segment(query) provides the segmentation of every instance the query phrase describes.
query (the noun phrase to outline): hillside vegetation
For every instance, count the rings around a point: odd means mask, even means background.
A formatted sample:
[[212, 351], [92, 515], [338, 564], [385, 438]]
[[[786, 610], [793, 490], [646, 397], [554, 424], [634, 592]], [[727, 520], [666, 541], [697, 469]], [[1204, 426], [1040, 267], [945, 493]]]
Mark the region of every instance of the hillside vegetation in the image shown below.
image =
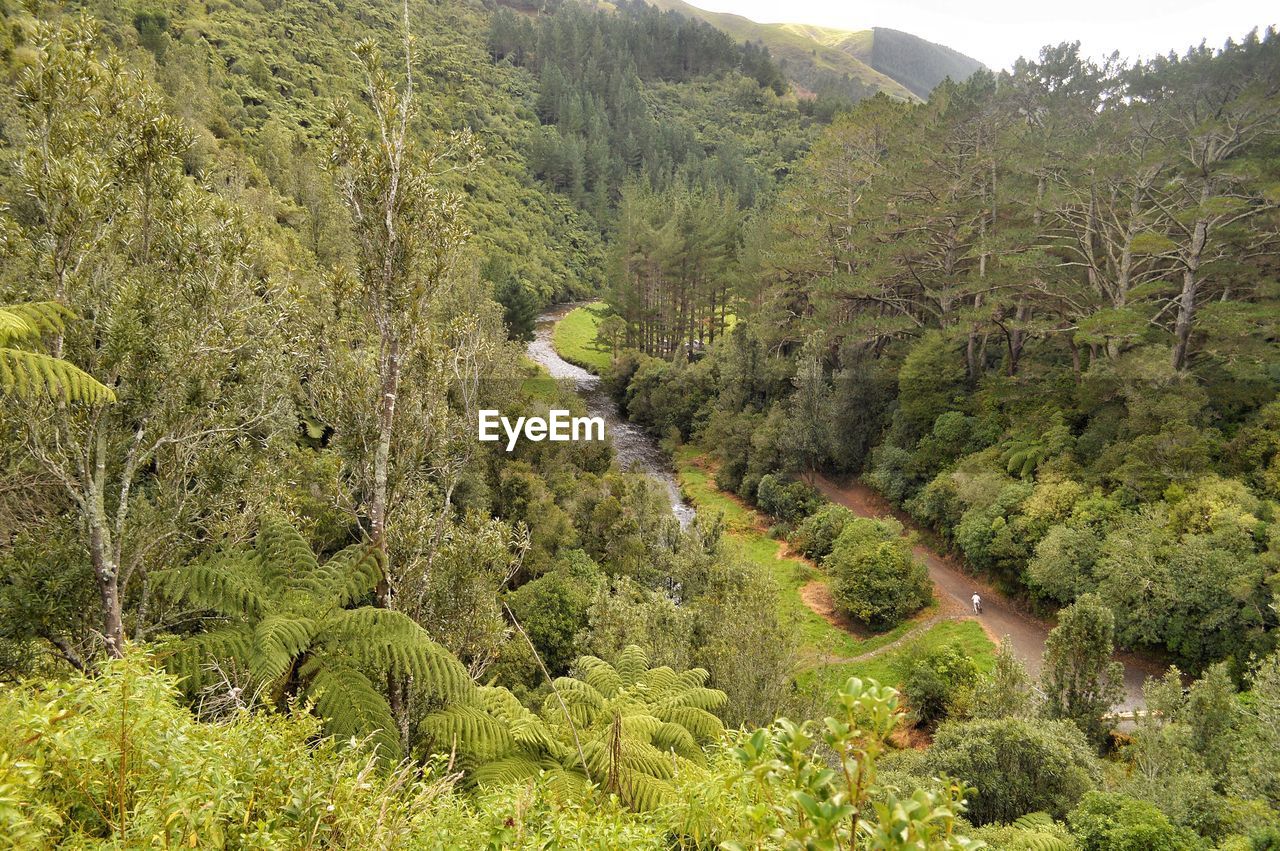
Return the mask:
[[[1093, 67], [1065, 45], [997, 80], [985, 71], [913, 98], [798, 98], [771, 51], [699, 21], [638, 4], [501, 8], [458, 0], [0, 4], [0, 847], [934, 849], [1270, 848], [1280, 830], [1280, 656], [1276, 652], [1276, 36], [1122, 69]], [[536, 419], [585, 402], [530, 364], [523, 342], [549, 301], [603, 299], [562, 328], [561, 343], [589, 355], [627, 414], [673, 449], [701, 512], [682, 528], [660, 483], [619, 465], [608, 442], [479, 441], [479, 411]], [[972, 618], [934, 622], [930, 577], [899, 522], [827, 506], [803, 479], [813, 472], [862, 474], [995, 582], [1056, 617], [1035, 682], [1011, 645], [994, 646]], [[1186, 668], [1147, 683], [1146, 713], [1116, 737], [1117, 645], [1161, 652]], [[803, 606], [809, 582], [829, 583], [838, 618]]]
[[961, 82], [983, 66], [979, 62], [951, 49], [896, 30], [881, 28], [857, 31], [847, 31], [805, 24], [785, 23], [759, 23], [737, 15], [707, 11], [680, 0], [653, 0], [653, 6], [707, 22], [741, 41], [765, 46], [790, 80], [807, 91], [819, 94], [837, 91], [855, 100], [881, 93], [903, 100], [924, 99], [945, 78]]

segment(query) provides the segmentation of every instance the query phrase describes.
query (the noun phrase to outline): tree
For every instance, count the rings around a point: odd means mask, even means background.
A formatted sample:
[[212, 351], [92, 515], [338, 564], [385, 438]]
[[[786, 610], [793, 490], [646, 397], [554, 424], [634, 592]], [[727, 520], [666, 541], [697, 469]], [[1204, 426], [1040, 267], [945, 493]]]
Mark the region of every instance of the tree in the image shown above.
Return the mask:
[[[136, 594], [145, 602], [147, 570], [168, 558], [182, 558], [191, 532], [236, 525], [231, 507], [247, 499], [244, 485], [254, 474], [244, 455], [236, 468], [217, 469], [233, 446], [243, 452], [266, 451], [272, 435], [293, 427], [282, 342], [270, 317], [287, 301], [263, 271], [255, 226], [241, 208], [206, 191], [185, 173], [182, 157], [191, 145], [190, 134], [151, 86], [127, 70], [91, 21], [85, 19], [59, 24], [38, 23], [31, 39], [31, 61], [19, 72], [14, 107], [13, 186], [29, 206], [4, 232], [16, 266], [31, 271], [23, 285], [38, 303], [54, 301], [86, 319], [53, 330], [49, 354], [76, 363], [114, 390], [116, 405], [24, 407], [21, 437], [46, 480], [63, 493], [100, 599], [102, 643], [110, 656], [122, 655], [126, 630], [124, 597]], [[150, 626], [143, 601], [131, 626], [142, 637]], [[53, 309], [42, 309], [42, 330], [52, 330]], [[23, 310], [24, 322], [36, 321], [30, 309]]]
[[[434, 642], [419, 625], [401, 613], [362, 605], [385, 574], [381, 550], [368, 543], [350, 545], [320, 565], [303, 536], [281, 517], [262, 517], [253, 551], [231, 549], [191, 564], [157, 573], [154, 580], [167, 597], [206, 613], [208, 628], [180, 640], [168, 662], [169, 669], [183, 677], [183, 687], [193, 698], [207, 688], [231, 690], [245, 700], [260, 690], [267, 700], [281, 706], [294, 696], [313, 701], [327, 732], [342, 739], [371, 737], [386, 758], [395, 763], [401, 755], [399, 727], [379, 683], [389, 676], [413, 678], [415, 687], [437, 698], [466, 699], [473, 684], [459, 661]], [[210, 678], [210, 662], [216, 662], [228, 678], [219, 682]]]
[[938, 730], [925, 760], [929, 771], [974, 778], [980, 789], [970, 800], [970, 814], [975, 823], [1008, 822], [1028, 813], [1044, 812], [1061, 819], [1100, 779], [1100, 768], [1088, 742], [1073, 724], [1006, 718], [944, 723]]
[[[404, 79], [398, 86], [385, 67], [376, 43], [367, 39], [355, 47], [366, 81], [371, 122], [362, 122], [348, 105], [341, 105], [333, 117], [333, 161], [339, 192], [351, 215], [359, 256], [358, 275], [370, 328], [377, 341], [376, 387], [371, 402], [376, 413], [374, 452], [363, 488], [370, 541], [386, 555], [389, 475], [396, 410], [405, 363], [415, 357], [430, 305], [456, 262], [458, 250], [468, 236], [460, 194], [449, 189], [443, 180], [448, 172], [466, 171], [474, 164], [475, 146], [469, 132], [421, 146], [416, 135], [417, 109], [413, 73], [415, 62], [406, 4], [404, 12]], [[379, 587], [380, 605], [390, 606], [393, 587], [385, 577]]]
[[969, 710], [974, 718], [1029, 718], [1035, 715], [1036, 699], [1030, 678], [1025, 666], [1017, 656], [1009, 636], [1004, 636], [997, 648], [994, 665], [990, 673], [980, 675], [973, 691], [973, 697]]
[[1113, 659], [1114, 616], [1098, 594], [1087, 593], [1060, 614], [1059, 621], [1047, 638], [1041, 683], [1045, 696], [1044, 711], [1049, 718], [1072, 720], [1095, 745], [1101, 745], [1108, 731], [1103, 717], [1124, 697], [1123, 666]]
[[[1181, 279], [1176, 304], [1172, 366], [1180, 370], [1187, 365], [1202, 287], [1215, 264], [1241, 252], [1232, 242], [1232, 231], [1280, 203], [1257, 182], [1265, 166], [1255, 158], [1261, 151], [1258, 143], [1280, 134], [1280, 35], [1270, 29], [1260, 38], [1255, 30], [1240, 44], [1230, 43], [1218, 53], [1202, 45], [1179, 58], [1158, 57], [1133, 69], [1127, 90], [1138, 99], [1138, 118], [1151, 137], [1177, 141], [1170, 148], [1171, 172], [1152, 195], [1151, 202], [1162, 218], [1164, 240], [1152, 253], [1166, 254]], [[1247, 244], [1256, 244], [1267, 237], [1252, 233], [1243, 237]]]
[[910, 540], [903, 536], [901, 524], [891, 518], [880, 519], [856, 518], [847, 523], [823, 564], [832, 576], [836, 600], [845, 611], [877, 628], [892, 627], [927, 604], [932, 596], [932, 586], [924, 564], [914, 558]]
[[706, 762], [700, 746], [722, 733], [721, 721], [709, 712], [724, 702], [724, 693], [705, 687], [709, 672], [696, 668], [678, 673], [669, 667], [650, 668], [647, 655], [635, 645], [624, 648], [613, 665], [593, 656], [580, 657], [574, 664], [577, 676], [556, 678], [539, 714], [533, 714], [504, 689], [482, 688], [480, 707], [458, 704], [423, 721], [441, 749], [456, 749], [477, 763], [472, 778], [481, 785], [503, 785], [537, 776], [544, 771], [583, 790], [585, 782], [597, 784], [606, 794], [616, 794], [633, 810], [650, 810], [674, 798], [669, 780]]

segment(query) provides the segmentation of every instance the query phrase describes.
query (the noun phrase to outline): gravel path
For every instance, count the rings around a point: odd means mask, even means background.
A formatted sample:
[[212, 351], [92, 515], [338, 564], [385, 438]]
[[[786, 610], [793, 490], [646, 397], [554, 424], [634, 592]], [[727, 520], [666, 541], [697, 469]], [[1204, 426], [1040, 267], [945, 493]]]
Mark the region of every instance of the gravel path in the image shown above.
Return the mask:
[[[914, 549], [916, 555], [926, 564], [944, 613], [971, 612], [971, 595], [976, 591], [983, 600], [983, 613], [977, 618], [989, 636], [996, 641], [1008, 635], [1014, 648], [1034, 678], [1039, 676], [1046, 637], [1054, 624], [1025, 612], [1013, 601], [980, 579], [964, 571], [957, 562], [919, 543]], [[876, 492], [857, 481], [841, 485], [817, 474], [811, 482], [826, 498], [864, 517], [894, 516], [910, 531], [920, 531], [920, 527], [911, 518], [895, 508]], [[1162, 674], [1161, 666], [1154, 662], [1125, 652], [1115, 656], [1125, 667], [1126, 700], [1118, 709], [1130, 712], [1142, 705], [1142, 685], [1146, 677]]]

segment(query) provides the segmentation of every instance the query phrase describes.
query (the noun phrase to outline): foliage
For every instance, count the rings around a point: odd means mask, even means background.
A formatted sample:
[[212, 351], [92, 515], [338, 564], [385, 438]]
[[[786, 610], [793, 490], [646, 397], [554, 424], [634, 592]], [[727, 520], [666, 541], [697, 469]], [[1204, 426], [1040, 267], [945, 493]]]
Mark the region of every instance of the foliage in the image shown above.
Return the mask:
[[820, 503], [820, 498], [814, 489], [803, 481], [785, 481], [773, 474], [762, 477], [756, 489], [756, 502], [763, 511], [784, 522], [794, 523], [802, 520], [813, 512]]
[[1114, 622], [1111, 612], [1096, 595], [1088, 594], [1060, 614], [1058, 624], [1047, 637], [1041, 685], [1045, 698], [1044, 708], [1049, 718], [1072, 720], [1097, 747], [1101, 745], [1107, 730], [1103, 718], [1119, 701], [1123, 693], [1123, 669], [1120, 663], [1112, 661]]
[[792, 536], [792, 540], [797, 549], [808, 558], [820, 561], [828, 555], [848, 522], [855, 516], [843, 506], [827, 503], [804, 519], [798, 524]]
[[98, 403], [114, 401], [115, 396], [112, 390], [65, 361], [39, 352], [16, 347], [21, 344], [29, 345], [38, 340], [42, 334], [60, 334], [67, 319], [74, 315], [56, 302], [33, 302], [23, 304], [0, 306], [0, 389], [6, 394], [28, 399], [38, 395], [64, 399], [71, 402]]
[[971, 798], [970, 814], [975, 823], [1010, 822], [1023, 815], [1043, 811], [1057, 818], [1065, 816], [1088, 790], [1098, 787], [1101, 771], [1088, 742], [1070, 722], [1048, 722], [1007, 718], [945, 722], [938, 730], [925, 761], [929, 771], [977, 778], [978, 790]]
[[420, 626], [401, 613], [356, 604], [368, 599], [385, 573], [381, 552], [367, 544], [352, 544], [320, 565], [305, 539], [283, 518], [263, 517], [253, 551], [230, 550], [180, 568], [157, 573], [156, 582], [167, 596], [208, 614], [210, 628], [178, 641], [166, 665], [180, 676], [187, 694], [238, 705], [258, 694], [273, 704], [300, 697], [314, 703], [327, 732], [341, 739], [370, 737], [384, 756], [396, 761], [401, 751], [399, 730], [380, 685], [389, 677], [413, 677], [416, 687], [427, 695], [455, 698], [465, 697], [472, 684], [458, 660], [432, 641]]
[[892, 627], [925, 606], [931, 600], [932, 588], [925, 566], [914, 557], [909, 539], [903, 536], [902, 525], [892, 518], [877, 519], [857, 518], [847, 523], [823, 564], [833, 578], [833, 586], [837, 601], [846, 612], [878, 628]]
[[911, 709], [911, 718], [918, 725], [932, 726], [952, 714], [954, 706], [967, 704], [976, 690], [979, 675], [975, 662], [957, 645], [945, 644], [933, 647], [910, 645], [896, 661], [898, 667], [897, 678], [903, 695]]
[[616, 795], [633, 810], [651, 810], [673, 798], [672, 780], [705, 760], [700, 746], [715, 739], [723, 729], [719, 720], [708, 711], [723, 703], [725, 694], [705, 687], [708, 673], [700, 668], [678, 673], [668, 667], [650, 668], [646, 654], [633, 644], [624, 649], [612, 665], [596, 657], [583, 656], [574, 663], [576, 677], [557, 677], [539, 715], [532, 714], [504, 690], [491, 688], [480, 690], [481, 710], [461, 704], [426, 718], [424, 725], [438, 745], [457, 750], [476, 763], [474, 779], [479, 784], [507, 784], [534, 777], [549, 769], [555, 777], [582, 788], [594, 783], [607, 793]]
[[1115, 793], [1092, 791], [1085, 795], [1078, 807], [1071, 812], [1068, 819], [1074, 834], [1080, 839], [1082, 851], [1175, 851], [1195, 847], [1195, 843], [1190, 837], [1174, 828], [1160, 811], [1150, 804]]

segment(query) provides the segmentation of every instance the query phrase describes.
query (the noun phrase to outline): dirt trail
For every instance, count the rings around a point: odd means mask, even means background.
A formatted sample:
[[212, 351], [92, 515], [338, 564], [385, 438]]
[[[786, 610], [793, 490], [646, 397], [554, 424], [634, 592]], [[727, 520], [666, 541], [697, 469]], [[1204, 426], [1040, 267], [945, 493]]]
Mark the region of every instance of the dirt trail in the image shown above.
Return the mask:
[[[983, 611], [978, 620], [993, 641], [1009, 635], [1013, 647], [1034, 677], [1039, 676], [1046, 637], [1053, 624], [1021, 610], [1016, 603], [978, 578], [966, 573], [957, 562], [920, 543], [914, 548], [915, 554], [926, 564], [944, 612], [969, 612], [971, 595], [976, 591], [983, 600]], [[811, 482], [826, 498], [864, 517], [895, 516], [908, 530], [921, 531], [919, 525], [870, 488], [858, 482], [839, 485], [817, 474]], [[1117, 654], [1116, 658], [1123, 663], [1125, 671], [1126, 699], [1119, 709], [1127, 711], [1140, 707], [1142, 702], [1141, 685], [1147, 676], [1161, 674], [1160, 665], [1129, 654]]]

